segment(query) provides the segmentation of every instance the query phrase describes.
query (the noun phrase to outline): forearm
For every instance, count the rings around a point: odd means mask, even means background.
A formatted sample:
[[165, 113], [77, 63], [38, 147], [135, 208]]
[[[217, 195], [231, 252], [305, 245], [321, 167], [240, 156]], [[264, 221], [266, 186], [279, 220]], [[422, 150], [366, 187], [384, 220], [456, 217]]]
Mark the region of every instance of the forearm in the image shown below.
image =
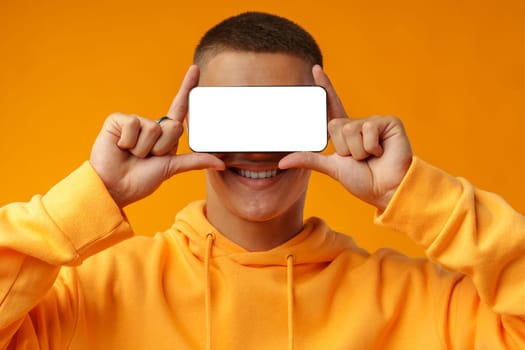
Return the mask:
[[[73, 173], [54, 187], [45, 196], [35, 196], [29, 203], [15, 203], [0, 209], [0, 283], [0, 328], [7, 332], [12, 328], [12, 324], [23, 318], [31, 308], [35, 307], [48, 292], [53, 285], [61, 266], [79, 264], [87, 257], [131, 235], [131, 229], [121, 213], [90, 166], [86, 163]], [[5, 334], [0, 333], [3, 345]]]
[[407, 234], [418, 243], [425, 247], [428, 257], [449, 270], [460, 272], [471, 277], [481, 298], [498, 313], [518, 315], [525, 315], [525, 281], [522, 277], [525, 266], [525, 217], [514, 210], [497, 195], [479, 190], [463, 179], [457, 179], [417, 159], [414, 163], [389, 207], [378, 219], [380, 223]]

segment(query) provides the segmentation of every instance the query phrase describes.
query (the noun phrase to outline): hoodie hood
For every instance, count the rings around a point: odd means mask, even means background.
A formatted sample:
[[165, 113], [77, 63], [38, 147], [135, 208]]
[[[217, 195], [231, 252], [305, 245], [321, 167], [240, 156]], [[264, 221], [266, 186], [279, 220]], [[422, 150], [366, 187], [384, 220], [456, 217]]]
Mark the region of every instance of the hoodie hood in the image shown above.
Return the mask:
[[[330, 263], [334, 261], [336, 257], [351, 251], [358, 256], [362, 257], [368, 254], [358, 248], [350, 237], [335, 233], [321, 220], [317, 218], [310, 218], [304, 224], [302, 231], [285, 243], [268, 251], [250, 252], [229, 240], [210, 224], [205, 215], [205, 201], [198, 201], [190, 204], [177, 215], [172, 229], [185, 237], [187, 246], [191, 253], [203, 262], [204, 270], [203, 280], [204, 290], [205, 336], [206, 350], [212, 350], [214, 325], [212, 321], [213, 301], [212, 295], [216, 293], [212, 281], [212, 261], [216, 262], [226, 259], [238, 266], [245, 266], [258, 268], [281, 267], [286, 273], [285, 283], [281, 285], [283, 293], [280, 302], [276, 300], [277, 304], [286, 302], [288, 349], [293, 350], [295, 346], [296, 309], [296, 267], [304, 265]], [[274, 283], [269, 288], [277, 288]]]
[[213, 249], [210, 258], [227, 257], [241, 265], [250, 266], [287, 266], [287, 256], [293, 255], [295, 265], [302, 264], [330, 262], [343, 251], [350, 248], [354, 251], [361, 250], [363, 254], [368, 255], [365, 251], [357, 247], [351, 237], [335, 233], [320, 218], [312, 217], [305, 221], [302, 231], [288, 241], [279, 246], [267, 251], [251, 252], [232, 242], [211, 225], [205, 215], [205, 201], [198, 201], [190, 204], [177, 214], [173, 228], [187, 237], [190, 251], [200, 258], [204, 259], [207, 249], [207, 235], [211, 233], [214, 237]]

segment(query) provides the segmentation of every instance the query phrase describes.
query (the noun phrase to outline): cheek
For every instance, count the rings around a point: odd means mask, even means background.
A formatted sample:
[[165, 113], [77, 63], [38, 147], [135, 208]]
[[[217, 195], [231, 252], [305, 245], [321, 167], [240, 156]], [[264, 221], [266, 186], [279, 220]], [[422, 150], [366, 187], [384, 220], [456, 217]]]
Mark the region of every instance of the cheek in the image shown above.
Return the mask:
[[218, 171], [211, 170], [207, 170], [206, 173], [206, 188], [208, 195], [211, 193], [219, 193], [225, 191], [225, 187]]
[[290, 179], [290, 188], [294, 190], [295, 191], [299, 191], [303, 192], [306, 190], [309, 180], [311, 172], [310, 170], [302, 169], [296, 169], [295, 172], [294, 176]]
[[304, 202], [307, 189], [310, 177], [311, 171], [303, 169], [301, 169], [293, 182], [292, 188], [289, 193], [289, 197], [293, 202], [302, 201]]

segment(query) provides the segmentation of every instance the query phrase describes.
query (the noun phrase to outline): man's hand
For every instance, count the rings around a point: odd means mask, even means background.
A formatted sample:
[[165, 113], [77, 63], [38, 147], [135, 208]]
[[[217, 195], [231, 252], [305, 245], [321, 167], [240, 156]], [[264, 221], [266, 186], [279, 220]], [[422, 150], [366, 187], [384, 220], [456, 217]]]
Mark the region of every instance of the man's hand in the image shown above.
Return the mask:
[[322, 70], [317, 64], [313, 69], [313, 73], [316, 83], [326, 89], [328, 97], [329, 133], [336, 153], [328, 155], [306, 152], [293, 153], [283, 158], [279, 164], [279, 168], [307, 168], [324, 173], [339, 181], [348, 191], [357, 197], [375, 206], [381, 211], [385, 209], [394, 193], [411, 164], [412, 154], [410, 145], [401, 122], [396, 117], [374, 117], [363, 119], [349, 119], [343, 106], [326, 74]]
[[187, 113], [187, 104], [189, 91], [199, 82], [199, 68], [195, 65], [190, 67], [172, 104], [167, 115], [170, 119], [164, 121], [160, 124], [136, 115], [127, 115], [120, 113], [114, 113], [107, 118], [93, 146], [90, 159], [90, 163], [99, 175], [118, 206], [122, 208], [153, 193], [163, 182], [175, 174], [187, 171], [207, 168], [211, 168], [220, 170], [224, 169], [224, 163], [219, 159], [209, 154], [200, 153], [182, 154], [177, 154], [178, 143], [184, 129], [183, 123]]

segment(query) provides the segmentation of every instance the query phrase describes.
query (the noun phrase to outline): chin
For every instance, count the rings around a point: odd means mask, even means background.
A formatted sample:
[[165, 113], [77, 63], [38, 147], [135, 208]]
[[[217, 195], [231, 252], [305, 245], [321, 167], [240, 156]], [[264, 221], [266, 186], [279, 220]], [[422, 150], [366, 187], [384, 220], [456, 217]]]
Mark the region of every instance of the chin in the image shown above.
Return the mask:
[[239, 205], [231, 205], [234, 207], [229, 209], [236, 216], [248, 222], [261, 223], [270, 221], [284, 214], [287, 210], [282, 205], [276, 204], [272, 205], [268, 203], [256, 203], [251, 202]]
[[298, 216], [302, 217], [308, 180], [308, 172], [294, 170], [284, 172], [272, 180], [260, 183], [255, 183], [242, 178], [233, 172], [224, 172], [208, 171], [207, 182], [207, 192], [208, 202], [224, 220], [228, 216], [235, 217], [246, 222], [259, 223], [266, 223], [276, 219], [293, 220]]

